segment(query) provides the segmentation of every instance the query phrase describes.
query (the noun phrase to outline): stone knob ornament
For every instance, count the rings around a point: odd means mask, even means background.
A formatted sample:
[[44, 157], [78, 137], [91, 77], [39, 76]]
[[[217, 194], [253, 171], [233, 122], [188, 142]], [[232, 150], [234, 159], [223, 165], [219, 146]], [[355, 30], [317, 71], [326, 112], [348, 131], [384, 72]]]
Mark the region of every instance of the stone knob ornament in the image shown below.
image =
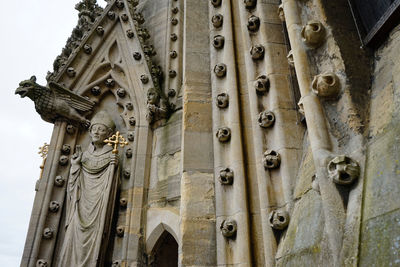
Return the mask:
[[53, 212], [57, 212], [58, 211], [60, 207], [60, 203], [57, 201], [51, 201], [49, 205], [49, 211]]
[[59, 160], [59, 164], [62, 166], [66, 166], [67, 165], [69, 160], [67, 156], [63, 155], [65, 156], [61, 156]]
[[313, 81], [312, 82], [312, 90], [317, 96], [330, 98], [334, 98], [338, 96], [341, 88], [339, 79], [335, 73], [328, 72], [326, 73], [320, 74], [314, 77]]
[[116, 230], [116, 233], [118, 237], [123, 237], [124, 235], [124, 227], [122, 226], [118, 226]]
[[76, 76], [76, 72], [74, 68], [72, 67], [68, 67], [66, 72], [68, 77], [72, 78]]
[[263, 45], [258, 44], [251, 47], [250, 52], [251, 56], [253, 60], [258, 60], [263, 58], [265, 53], [265, 49]]
[[225, 220], [221, 222], [220, 228], [221, 232], [224, 237], [229, 238], [233, 238], [236, 236], [237, 230], [237, 224], [235, 220]]
[[253, 9], [255, 8], [257, 4], [257, 0], [243, 0], [244, 4], [246, 9]]
[[129, 141], [134, 141], [134, 132], [128, 132], [127, 137]]
[[222, 108], [227, 108], [229, 105], [229, 95], [226, 93], [221, 93], [217, 95], [216, 102], [217, 107]]
[[217, 14], [213, 16], [211, 21], [212, 21], [213, 26], [216, 28], [218, 28], [222, 26], [223, 24], [223, 16], [221, 14]]
[[226, 76], [227, 68], [225, 64], [224, 63], [220, 63], [216, 65], [215, 65], [214, 69], [214, 73], [215, 73], [217, 77], [221, 78]]
[[325, 29], [322, 23], [318, 21], [314, 20], [310, 21], [302, 28], [301, 35], [304, 42], [306, 44], [310, 47], [315, 48], [319, 47], [324, 42], [325, 34]]
[[85, 53], [87, 54], [91, 54], [92, 52], [92, 48], [89, 44], [85, 44], [83, 48]]
[[334, 158], [329, 162], [327, 167], [329, 176], [333, 181], [334, 183], [342, 185], [349, 185], [353, 183], [357, 180], [360, 174], [360, 168], [358, 163], [349, 157], [341, 155]]
[[39, 259], [38, 261], [37, 259], [36, 266], [37, 267], [47, 267], [49, 266], [47, 261], [43, 259]]
[[101, 94], [101, 88], [99, 86], [95, 86], [91, 88], [91, 93], [95, 96], [97, 96]]
[[120, 267], [121, 265], [121, 261], [119, 260], [115, 260], [113, 261], [111, 266], [114, 267]]
[[284, 22], [285, 20], [285, 16], [283, 6], [283, 4], [280, 4], [278, 8], [278, 15], [281, 21]]
[[256, 15], [252, 15], [248, 18], [247, 29], [251, 32], [257, 32], [259, 29], [260, 25], [260, 21], [259, 17], [255, 16]]
[[260, 127], [265, 128], [271, 127], [274, 124], [275, 120], [275, 116], [273, 112], [271, 111], [264, 111], [260, 113], [258, 117], [258, 122], [260, 126]]
[[222, 0], [210, 0], [212, 5], [215, 7], [220, 7], [222, 3]]
[[61, 187], [64, 185], [65, 181], [65, 179], [61, 176], [56, 176], [54, 182], [56, 186]]
[[220, 142], [224, 143], [229, 141], [231, 137], [231, 132], [230, 128], [226, 127], [222, 127], [217, 130], [216, 136]]
[[233, 171], [229, 168], [226, 168], [221, 170], [220, 169], [219, 180], [222, 185], [232, 185], [234, 180], [234, 175]]
[[293, 67], [295, 66], [294, 61], [293, 53], [292, 50], [290, 50], [287, 56], [287, 58], [289, 66]]
[[46, 227], [43, 231], [43, 238], [47, 239], [51, 239], [53, 236], [53, 231], [54, 233], [53, 229], [52, 229], [48, 227], [47, 229]]
[[257, 93], [262, 94], [267, 93], [270, 87], [270, 82], [269, 78], [265, 75], [258, 76], [254, 83], [254, 87], [255, 87]]
[[278, 168], [280, 165], [281, 160], [280, 155], [279, 153], [273, 150], [266, 150], [265, 154], [264, 152], [263, 161], [264, 167], [267, 169], [271, 169]]
[[143, 84], [147, 84], [149, 80], [148, 76], [144, 74], [140, 76], [140, 79]]
[[97, 34], [101, 36], [104, 34], [104, 28], [102, 26], [98, 26], [96, 29]]
[[283, 230], [288, 226], [290, 217], [289, 216], [288, 212], [281, 210], [275, 210], [270, 213], [269, 218], [270, 226], [274, 229], [279, 230]]
[[220, 35], [216, 35], [213, 40], [212, 45], [213, 43], [214, 48], [218, 49], [222, 49], [224, 46], [225, 39], [224, 37]]
[[127, 14], [125, 13], [121, 15], [121, 20], [125, 22], [128, 21], [129, 18]]
[[171, 41], [175, 42], [178, 38], [177, 34], [173, 33], [170, 35], [170, 37]]

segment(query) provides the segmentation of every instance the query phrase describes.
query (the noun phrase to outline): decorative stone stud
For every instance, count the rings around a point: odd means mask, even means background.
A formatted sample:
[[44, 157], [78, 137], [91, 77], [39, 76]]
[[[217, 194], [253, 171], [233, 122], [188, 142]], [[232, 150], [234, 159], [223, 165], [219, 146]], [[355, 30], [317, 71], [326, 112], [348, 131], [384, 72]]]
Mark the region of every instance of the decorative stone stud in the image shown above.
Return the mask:
[[248, 19], [247, 27], [250, 32], [257, 32], [259, 29], [260, 25], [260, 21], [259, 17], [255, 16], [256, 15], [251, 15]]
[[110, 78], [105, 81], [105, 85], [108, 87], [114, 87], [115, 83], [116, 82], [112, 79]]
[[252, 59], [257, 60], [262, 59], [264, 56], [265, 50], [263, 45], [258, 44], [251, 47], [250, 52]]
[[294, 63], [294, 59], [292, 50], [290, 50], [287, 56], [288, 64], [292, 67], [296, 66], [295, 65]]
[[124, 2], [121, 0], [117, 0], [116, 2], [116, 6], [120, 9], [122, 9], [124, 6]]
[[246, 9], [251, 9], [255, 8], [257, 4], [257, 0], [245, 0], [243, 1]]
[[135, 117], [130, 117], [129, 119], [129, 123], [131, 126], [135, 126], [136, 125], [136, 121]]
[[177, 7], [173, 7], [175, 8], [171, 8], [173, 9], [171, 10], [173, 14], [177, 14], [179, 12], [179, 8]]
[[59, 160], [59, 164], [62, 166], [66, 166], [68, 163], [68, 157], [66, 156], [61, 156]]
[[216, 65], [215, 65], [214, 69], [214, 73], [215, 73], [217, 77], [221, 78], [226, 76], [227, 68], [225, 64], [224, 63], [220, 63]]
[[118, 237], [123, 237], [124, 235], [124, 227], [122, 226], [118, 226], [116, 230], [116, 233]]
[[133, 110], [133, 104], [130, 102], [128, 102], [125, 106], [127, 110], [131, 110], [129, 111]]
[[283, 4], [280, 4], [278, 8], [278, 15], [281, 21], [284, 22], [285, 20], [285, 16], [283, 6]]
[[177, 34], [173, 33], [170, 35], [170, 37], [171, 41], [175, 42], [178, 38]]
[[45, 228], [43, 231], [43, 238], [47, 239], [51, 239], [53, 237], [53, 233], [54, 233], [53, 229], [52, 229], [48, 227], [49, 228]]
[[171, 50], [169, 54], [171, 58], [176, 58], [177, 57], [177, 53], [174, 49], [172, 52]]
[[217, 14], [213, 16], [211, 21], [212, 21], [213, 26], [216, 28], [218, 28], [222, 26], [223, 24], [223, 15], [219, 14]]
[[112, 263], [112, 267], [120, 267], [121, 265], [121, 261], [119, 260], [114, 260]]
[[222, 0], [210, 0], [212, 5], [215, 7], [220, 7], [222, 3]]
[[299, 113], [303, 115], [304, 117], [305, 113], [304, 110], [303, 97], [301, 97], [298, 103], [298, 106], [299, 110], [298, 108]]
[[237, 224], [235, 220], [223, 220], [220, 227], [221, 232], [224, 237], [229, 238], [233, 238], [236, 236], [237, 230]]
[[280, 165], [281, 160], [280, 155], [279, 153], [273, 150], [266, 150], [263, 157], [263, 163], [265, 168], [267, 169], [271, 169], [278, 168]]
[[220, 93], [222, 94], [218, 94], [216, 99], [216, 103], [217, 107], [222, 108], [227, 108], [229, 105], [229, 95], [226, 93]]
[[114, 20], [115, 18], [115, 12], [114, 11], [110, 11], [107, 13], [107, 17], [111, 20]]
[[129, 169], [125, 169], [123, 172], [123, 175], [125, 179], [129, 179], [131, 174]]
[[168, 97], [175, 97], [176, 95], [176, 90], [174, 89], [169, 89], [168, 92]]
[[313, 20], [311, 21], [310, 21], [302, 28], [301, 35], [305, 44], [313, 48], [317, 48], [318, 47], [323, 43], [325, 35], [325, 29], [321, 22]]
[[223, 185], [232, 185], [234, 180], [234, 175], [233, 171], [229, 168], [224, 169], [220, 170], [219, 179], [220, 183]]
[[220, 35], [216, 35], [214, 38], [212, 43], [215, 48], [218, 49], [222, 49], [224, 47], [224, 43], [225, 39], [224, 37]]
[[339, 79], [335, 73], [328, 72], [326, 73], [320, 74], [314, 77], [312, 84], [312, 90], [317, 96], [324, 97], [337, 97], [340, 92], [340, 83]]
[[353, 183], [359, 177], [360, 173], [360, 168], [358, 163], [349, 157], [344, 155], [340, 155], [331, 160], [328, 164], [328, 172], [329, 176], [336, 184], [345, 185], [349, 185]]
[[230, 140], [231, 136], [231, 132], [230, 128], [226, 127], [222, 127], [217, 130], [216, 136], [220, 142], [228, 142]]
[[125, 198], [121, 198], [119, 202], [120, 203], [120, 207], [122, 208], [126, 208], [127, 206], [127, 199]]
[[67, 155], [69, 155], [71, 151], [71, 146], [69, 144], [65, 144], [63, 145], [61, 150], [62, 154]]
[[143, 84], [147, 84], [149, 80], [148, 76], [144, 74], [140, 76], [140, 79]]
[[134, 36], [134, 32], [130, 29], [129, 28], [126, 32], [127, 37], [129, 38], [133, 38]]
[[49, 205], [49, 211], [53, 212], [57, 212], [58, 211], [60, 207], [60, 203], [56, 201], [51, 201]]
[[269, 219], [270, 225], [273, 229], [278, 230], [283, 230], [288, 226], [290, 219], [288, 212], [287, 212], [283, 210], [273, 210], [269, 215]]
[[274, 124], [275, 120], [275, 116], [273, 112], [271, 111], [262, 111], [258, 116], [258, 122], [260, 126], [261, 127], [266, 128], [270, 127]]
[[269, 78], [265, 75], [259, 75], [261, 76], [257, 77], [256, 81], [254, 82], [254, 86], [257, 92], [258, 93], [262, 94], [268, 92], [270, 87], [270, 82]]
[[117, 91], [117, 95], [122, 98], [124, 98], [126, 95], [126, 90], [122, 88], [119, 88]]
[[178, 19], [176, 18], [172, 18], [171, 20], [171, 24], [175, 26], [176, 25], [178, 24]]
[[169, 77], [172, 78], [176, 77], [177, 74], [175, 70], [169, 70]]
[[65, 181], [65, 179], [61, 176], [56, 176], [54, 182], [56, 186], [61, 187], [64, 185]]
[[95, 86], [91, 88], [91, 93], [95, 96], [97, 96], [101, 94], [101, 88], [99, 86]]
[[128, 132], [127, 137], [129, 141], [134, 141], [134, 132]]
[[47, 267], [49, 266], [47, 261], [43, 259], [39, 259], [36, 263], [36, 267]]
[[66, 128], [67, 133], [71, 135], [75, 133], [75, 127], [73, 125], [69, 124], [68, 124]]
[[89, 44], [85, 44], [83, 48], [83, 49], [86, 54], [91, 54], [92, 52], [92, 48]]
[[102, 36], [104, 33], [104, 28], [102, 26], [98, 26], [96, 29], [97, 34], [100, 36]]
[[68, 77], [72, 78], [76, 76], [76, 72], [74, 68], [72, 67], [68, 67], [66, 72]]
[[131, 148], [128, 148], [125, 153], [127, 158], [132, 158], [133, 152]]
[[121, 15], [121, 20], [125, 22], [128, 21], [129, 18], [127, 14], [125, 13]]

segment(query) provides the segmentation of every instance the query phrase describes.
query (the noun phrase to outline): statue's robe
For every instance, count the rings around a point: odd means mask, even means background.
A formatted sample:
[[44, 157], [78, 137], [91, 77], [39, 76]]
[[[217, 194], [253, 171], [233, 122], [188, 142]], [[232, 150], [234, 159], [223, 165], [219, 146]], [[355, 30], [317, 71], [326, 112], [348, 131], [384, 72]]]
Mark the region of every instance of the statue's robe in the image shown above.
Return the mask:
[[96, 152], [93, 144], [90, 144], [88, 150], [82, 154], [81, 164], [72, 164], [68, 182], [67, 195], [66, 228], [65, 236], [60, 255], [60, 266], [65, 267], [78, 267], [101, 266], [105, 263], [102, 262], [108, 242], [118, 180], [116, 167], [110, 163], [110, 159], [112, 147], [105, 144], [101, 150]]

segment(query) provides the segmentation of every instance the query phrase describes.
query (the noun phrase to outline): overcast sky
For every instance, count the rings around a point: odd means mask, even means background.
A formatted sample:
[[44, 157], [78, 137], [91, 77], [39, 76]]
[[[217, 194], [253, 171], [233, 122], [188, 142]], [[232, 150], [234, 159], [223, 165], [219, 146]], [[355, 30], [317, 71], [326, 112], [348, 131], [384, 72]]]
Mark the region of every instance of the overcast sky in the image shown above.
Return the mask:
[[[2, 60], [0, 67], [1, 74], [0, 109], [0, 121], [2, 125], [1, 129], [0, 138], [2, 145], [0, 160], [1, 173], [0, 184], [0, 266], [19, 266], [23, 250], [35, 193], [34, 188], [40, 173], [39, 167], [42, 160], [38, 154], [38, 147], [45, 142], [49, 143], [53, 125], [42, 121], [34, 109], [33, 102], [27, 98], [22, 99], [14, 93], [20, 81], [29, 79], [32, 75], [36, 75], [38, 84], [46, 85], [45, 77], [48, 70], [52, 70], [53, 61], [60, 53], [78, 20], [77, 13], [73, 6], [80, 0], [18, 0], [4, 1], [2, 3], [3, 10], [0, 20], [1, 29], [0, 56]], [[105, 6], [105, 1], [98, 0], [99, 4]]]

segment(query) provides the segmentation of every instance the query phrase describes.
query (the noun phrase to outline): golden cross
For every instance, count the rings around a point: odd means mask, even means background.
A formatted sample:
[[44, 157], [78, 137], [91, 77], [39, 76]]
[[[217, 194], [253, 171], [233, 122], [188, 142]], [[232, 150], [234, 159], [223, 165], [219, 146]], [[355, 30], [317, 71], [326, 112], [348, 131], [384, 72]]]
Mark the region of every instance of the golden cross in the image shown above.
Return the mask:
[[40, 154], [40, 155], [43, 159], [47, 157], [49, 145], [50, 144], [44, 143], [45, 144], [41, 147], [39, 147], [39, 151], [38, 154]]
[[112, 151], [113, 154], [117, 154], [118, 152], [117, 147], [118, 149], [118, 144], [120, 147], [124, 147], [124, 146], [129, 144], [129, 142], [125, 140], [123, 136], [121, 135], [120, 134], [118, 130], [116, 133], [109, 138], [105, 140], [104, 139], [104, 143], [106, 143], [110, 146], [114, 146], [113, 150]]
[[39, 147], [39, 151], [38, 154], [43, 158], [42, 163], [40, 167], [41, 171], [40, 174], [40, 178], [42, 178], [43, 172], [44, 167], [48, 153], [49, 145], [50, 144], [44, 143], [45, 144], [41, 147]]

